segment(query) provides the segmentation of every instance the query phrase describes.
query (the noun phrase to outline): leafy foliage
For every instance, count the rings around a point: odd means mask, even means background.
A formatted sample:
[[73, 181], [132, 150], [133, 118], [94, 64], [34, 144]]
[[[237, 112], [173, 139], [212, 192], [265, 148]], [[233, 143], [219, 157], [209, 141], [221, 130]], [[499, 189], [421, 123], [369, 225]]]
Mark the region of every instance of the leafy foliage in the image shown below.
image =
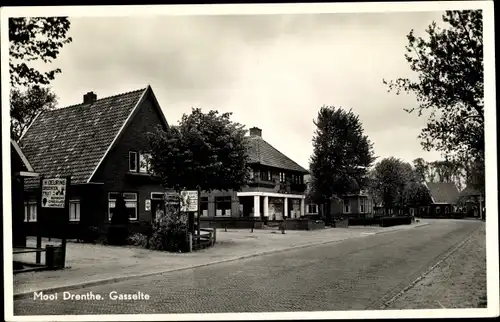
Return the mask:
[[72, 38], [66, 35], [70, 27], [70, 22], [67, 17], [38, 17], [26, 18], [9, 18], [9, 60], [10, 78], [11, 86], [18, 86], [47, 85], [54, 79], [56, 74], [62, 71], [59, 69], [53, 69], [46, 72], [39, 71], [28, 65], [29, 62], [40, 60], [46, 63], [51, 63], [59, 54], [61, 48], [72, 41]]
[[[346, 111], [340, 108], [324, 106], [320, 110], [317, 118], [314, 122], [317, 128], [313, 141], [313, 154], [310, 161], [310, 165], [312, 180], [311, 192], [315, 199], [330, 204], [329, 200], [333, 197], [349, 193], [357, 193], [367, 185], [367, 171], [375, 160], [372, 143], [364, 133], [359, 117], [350, 110]], [[330, 215], [329, 208], [326, 215]]]
[[386, 158], [377, 163], [371, 173], [372, 179], [372, 185], [370, 189], [376, 200], [381, 200], [386, 209], [397, 208], [403, 209], [407, 204], [408, 197], [416, 186], [408, 187], [409, 184], [416, 182], [416, 176], [410, 164], [393, 157]]
[[178, 127], [170, 127], [166, 130], [159, 129], [153, 133], [148, 133], [151, 149], [151, 157], [150, 162], [152, 171], [161, 177], [164, 186], [178, 191], [184, 188], [195, 189], [199, 187], [202, 191], [223, 190], [234, 190], [239, 191], [247, 182], [249, 174], [247, 145], [243, 126], [230, 120], [231, 113], [220, 114], [216, 111], [211, 111], [205, 114], [199, 109], [193, 109], [191, 114], [183, 116]]
[[410, 113], [417, 112], [421, 117], [426, 111], [430, 111], [427, 125], [422, 131], [420, 135], [423, 147], [427, 150], [435, 149], [451, 156], [459, 163], [463, 164], [469, 160], [473, 160], [477, 164], [484, 164], [484, 78], [483, 55], [483, 26], [481, 10], [466, 10], [462, 11], [447, 11], [442, 17], [447, 27], [442, 29], [434, 22], [426, 29], [427, 38], [415, 37], [413, 29], [407, 36], [408, 41], [406, 57], [412, 71], [418, 74], [418, 79], [400, 78], [390, 82], [384, 81], [388, 86], [389, 92], [395, 90], [398, 95], [402, 92], [415, 94], [419, 104], [417, 108], [405, 109]]
[[25, 92], [15, 88], [10, 91], [11, 139], [12, 137], [16, 142], [23, 135], [27, 128], [39, 113], [43, 111], [55, 108], [57, 101], [56, 95], [52, 93], [50, 89], [41, 87], [34, 85], [36, 86], [30, 86]]

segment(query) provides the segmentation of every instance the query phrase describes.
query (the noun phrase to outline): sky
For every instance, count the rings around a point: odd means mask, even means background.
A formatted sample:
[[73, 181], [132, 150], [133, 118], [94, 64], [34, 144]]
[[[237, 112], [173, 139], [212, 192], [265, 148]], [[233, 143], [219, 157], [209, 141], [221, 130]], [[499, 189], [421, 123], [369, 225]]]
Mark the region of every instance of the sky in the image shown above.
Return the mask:
[[341, 13], [278, 15], [220, 15], [200, 16], [86, 17], [70, 18], [71, 24], [69, 34], [74, 40], [62, 49], [59, 56], [50, 67], [63, 69], [51, 84], [61, 107], [80, 103], [84, 94], [92, 90], [100, 98], [151, 86], [169, 123], [177, 124], [183, 114], [190, 112], [193, 106], [206, 111], [215, 109], [221, 112], [233, 112], [232, 119], [250, 128], [254, 126], [261, 128], [263, 138], [303, 167], [308, 168], [315, 128], [313, 121], [323, 104], [353, 110], [360, 117], [365, 133], [373, 143], [375, 155], [380, 159], [393, 156], [409, 162], [418, 157], [431, 161], [440, 158], [440, 153], [423, 151], [417, 137], [426, 122], [426, 118], [407, 113], [402, 109], [418, 106], [414, 96], [390, 94], [381, 79], [394, 79], [400, 77], [415, 77], [404, 58], [407, 33], [414, 28], [417, 35], [425, 35], [425, 30], [431, 22], [441, 20], [442, 12], [408, 12], [404, 13]]

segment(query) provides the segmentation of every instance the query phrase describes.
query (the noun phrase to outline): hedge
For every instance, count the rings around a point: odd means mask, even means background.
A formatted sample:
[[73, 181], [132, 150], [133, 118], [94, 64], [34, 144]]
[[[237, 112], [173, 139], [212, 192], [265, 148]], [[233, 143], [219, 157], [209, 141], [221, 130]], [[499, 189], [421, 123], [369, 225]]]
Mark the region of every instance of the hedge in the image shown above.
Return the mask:
[[381, 218], [380, 226], [383, 227], [387, 227], [399, 225], [407, 225], [412, 223], [412, 217], [410, 216], [400, 216], [398, 217], [385, 217]]

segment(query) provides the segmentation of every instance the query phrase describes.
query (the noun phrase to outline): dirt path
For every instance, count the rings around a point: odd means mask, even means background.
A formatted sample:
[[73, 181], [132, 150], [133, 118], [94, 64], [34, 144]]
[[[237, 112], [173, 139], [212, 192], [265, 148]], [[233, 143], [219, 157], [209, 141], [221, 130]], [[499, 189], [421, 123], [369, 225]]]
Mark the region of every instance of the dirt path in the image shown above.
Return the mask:
[[459, 249], [446, 259], [427, 275], [406, 292], [391, 303], [386, 309], [425, 309], [460, 308], [482, 308], [486, 307], [486, 250], [485, 227], [483, 226]]

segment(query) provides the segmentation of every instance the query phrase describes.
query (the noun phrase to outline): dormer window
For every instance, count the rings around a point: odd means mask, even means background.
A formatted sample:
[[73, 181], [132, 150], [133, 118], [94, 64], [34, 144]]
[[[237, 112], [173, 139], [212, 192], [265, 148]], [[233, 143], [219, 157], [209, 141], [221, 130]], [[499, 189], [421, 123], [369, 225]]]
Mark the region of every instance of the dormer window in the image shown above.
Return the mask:
[[129, 151], [129, 171], [133, 172], [137, 172], [138, 169], [137, 164], [137, 152], [133, 151]]

